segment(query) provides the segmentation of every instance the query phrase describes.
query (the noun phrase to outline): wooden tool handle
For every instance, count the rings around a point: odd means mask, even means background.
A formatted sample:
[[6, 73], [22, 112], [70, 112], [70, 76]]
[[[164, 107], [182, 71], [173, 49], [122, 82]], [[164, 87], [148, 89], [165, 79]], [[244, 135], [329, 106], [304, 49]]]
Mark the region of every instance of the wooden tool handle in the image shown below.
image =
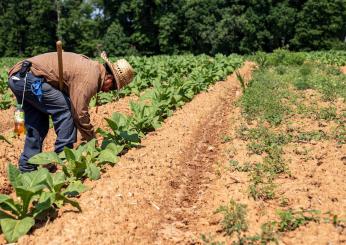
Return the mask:
[[58, 58], [59, 77], [59, 90], [62, 91], [63, 89], [63, 68], [62, 51], [62, 43], [60, 40], [56, 42], [56, 46]]

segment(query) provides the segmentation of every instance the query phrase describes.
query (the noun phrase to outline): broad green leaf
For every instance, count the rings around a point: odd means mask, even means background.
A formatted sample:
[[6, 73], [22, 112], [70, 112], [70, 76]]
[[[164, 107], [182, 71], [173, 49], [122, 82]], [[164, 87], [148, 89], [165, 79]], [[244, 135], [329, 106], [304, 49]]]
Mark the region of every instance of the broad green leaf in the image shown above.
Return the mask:
[[[25, 187], [17, 187], [16, 189], [15, 187], [16, 195], [21, 198], [23, 205], [22, 203], [21, 215], [26, 215], [28, 211], [29, 206], [31, 202], [32, 197], [36, 194], [40, 194], [38, 192], [34, 191], [27, 190]], [[44, 187], [43, 185], [42, 190]]]
[[96, 132], [104, 137], [109, 137], [110, 135], [108, 132], [100, 128], [99, 127], [96, 131]]
[[73, 150], [69, 148], [65, 147], [64, 150], [65, 155], [66, 159], [66, 160], [70, 162], [71, 161], [75, 161], [77, 160]]
[[71, 163], [67, 166], [69, 166], [69, 171], [71, 171], [74, 177], [78, 178], [76, 179], [82, 178], [82, 177], [84, 174], [86, 170], [87, 166], [86, 161], [80, 161], [82, 162], [77, 162]]
[[46, 181], [49, 187], [50, 191], [54, 192], [58, 192], [62, 188], [65, 183], [65, 178], [66, 180], [65, 174], [62, 172], [58, 172], [53, 174], [52, 173], [48, 173], [47, 176]]
[[0, 194], [0, 208], [4, 210], [9, 211], [16, 215], [20, 215], [20, 210], [19, 212], [18, 208], [14, 202], [14, 200], [9, 196], [2, 194]]
[[34, 219], [31, 217], [26, 217], [26, 218], [19, 220], [12, 219], [8, 218], [2, 219], [0, 222], [1, 228], [5, 236], [5, 239], [9, 242], [15, 242], [22, 236], [28, 233], [35, 223]]
[[114, 143], [109, 143], [105, 148], [106, 150], [110, 150], [111, 151], [116, 155], [118, 155], [123, 151], [124, 147], [123, 145], [118, 145]]
[[92, 180], [96, 180], [100, 178], [100, 168], [95, 165], [96, 164], [90, 163], [87, 167], [85, 171], [89, 179], [90, 178]]
[[98, 152], [96, 148], [96, 139], [92, 139], [92, 140], [88, 142], [88, 143], [84, 145], [84, 151], [87, 151], [92, 157], [96, 157], [98, 154]]
[[7, 201], [11, 199], [8, 195], [0, 194], [0, 204]]
[[127, 141], [131, 142], [132, 143], [140, 143], [140, 139], [138, 134], [134, 132], [121, 131], [119, 135], [121, 136], [119, 137], [121, 137]]
[[[116, 125], [116, 129], [119, 130], [125, 127], [126, 126], [127, 126], [128, 117], [120, 113], [116, 112], [112, 114], [111, 121]], [[114, 130], [113, 127], [112, 129]]]
[[20, 215], [20, 209], [19, 211], [18, 206], [11, 197], [6, 195], [0, 194], [0, 207], [4, 210], [12, 212], [15, 215]]
[[47, 176], [49, 173], [49, 171], [48, 170], [44, 168], [40, 168], [40, 169], [28, 173], [24, 173], [20, 175], [21, 182], [24, 187], [27, 188], [35, 187], [36, 185], [40, 185], [44, 183], [45, 183]]
[[98, 157], [99, 162], [102, 163], [109, 163], [113, 164], [117, 163], [119, 159], [116, 154], [114, 154], [110, 149], [106, 149], [102, 151], [101, 151], [100, 155]]
[[76, 208], [80, 211], [82, 211], [80, 206], [78, 202], [76, 201], [74, 201], [59, 193], [57, 193], [57, 197], [56, 195], [57, 200], [62, 200], [64, 204], [65, 203], [68, 203], [72, 205], [72, 206]]
[[80, 194], [88, 189], [81, 181], [73, 181], [73, 182], [69, 184], [69, 185], [62, 193], [63, 195], [72, 196], [76, 196]]
[[[106, 118], [105, 119], [107, 122], [109, 126], [114, 132], [118, 130], [118, 124], [114, 121], [110, 119]], [[101, 130], [100, 129], [99, 133], [103, 132]]]
[[58, 172], [52, 175], [53, 183], [54, 190], [57, 192], [61, 190], [61, 189], [64, 185], [66, 180], [66, 176], [65, 175], [63, 172]]
[[20, 172], [17, 167], [10, 163], [9, 162], [7, 171], [8, 177], [8, 178], [10, 181], [12, 186], [15, 187], [19, 184], [17, 180], [17, 178], [20, 174]]
[[76, 161], [80, 161], [80, 160], [82, 156], [83, 150], [84, 152], [85, 146], [87, 144], [82, 144], [84, 145], [80, 145], [77, 149], [74, 149], [72, 150], [74, 154]]
[[32, 172], [28, 173], [24, 173], [19, 176], [21, 180], [22, 184], [22, 186], [17, 186], [15, 189], [17, 196], [21, 198], [23, 203], [22, 209], [21, 211], [22, 215], [24, 215], [28, 212], [28, 208], [32, 200], [33, 196], [38, 195], [39, 195], [44, 188], [46, 188], [47, 184], [47, 177], [48, 173], [49, 173], [47, 169], [42, 168]]
[[152, 126], [156, 129], [160, 127], [161, 125], [160, 120], [159, 122], [159, 117], [157, 116], [158, 117], [154, 117], [152, 122]]
[[140, 112], [142, 108], [140, 106], [143, 104], [136, 103], [132, 101], [130, 103], [130, 107], [133, 112], [136, 113], [140, 113]]
[[33, 218], [34, 217], [36, 217], [43, 212], [50, 208], [53, 204], [55, 200], [55, 193], [43, 192], [40, 197], [37, 203], [34, 207], [32, 211]]
[[42, 152], [30, 158], [28, 162], [32, 164], [41, 165], [52, 163], [62, 164], [62, 161], [57, 154], [58, 153], [52, 152]]

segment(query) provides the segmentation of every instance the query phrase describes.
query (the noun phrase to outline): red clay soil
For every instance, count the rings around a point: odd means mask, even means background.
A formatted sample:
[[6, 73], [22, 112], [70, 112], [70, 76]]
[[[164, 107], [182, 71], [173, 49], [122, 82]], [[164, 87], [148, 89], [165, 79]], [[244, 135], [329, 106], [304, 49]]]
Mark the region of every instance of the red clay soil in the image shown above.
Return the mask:
[[342, 66], [340, 69], [342, 73], [346, 74], [346, 66]]
[[[142, 142], [142, 147], [130, 150], [114, 168], [109, 167], [100, 180], [88, 183], [92, 190], [82, 194], [79, 199], [83, 212], [79, 214], [68, 207], [62, 210], [58, 218], [42, 228], [36, 229], [33, 233], [20, 239], [19, 244], [94, 244], [100, 242], [104, 244], [172, 244], [180, 243], [185, 244], [191, 241], [199, 241], [200, 235], [191, 228], [203, 218], [199, 216], [200, 211], [204, 206], [198, 202], [214, 176], [212, 166], [217, 158], [219, 147], [221, 143], [220, 135], [226, 130], [228, 125], [225, 121], [232, 108], [232, 103], [240, 93], [240, 88], [233, 74], [227, 81], [219, 82], [204, 93], [199, 94], [193, 100], [166, 120], [162, 127], [146, 136]], [[240, 72], [246, 76], [250, 74], [254, 65], [247, 62]]]
[[0, 113], [0, 134], [1, 134], [6, 131], [10, 129], [13, 125], [13, 121], [14, 107], [10, 107], [12, 108], [5, 110], [1, 110]]

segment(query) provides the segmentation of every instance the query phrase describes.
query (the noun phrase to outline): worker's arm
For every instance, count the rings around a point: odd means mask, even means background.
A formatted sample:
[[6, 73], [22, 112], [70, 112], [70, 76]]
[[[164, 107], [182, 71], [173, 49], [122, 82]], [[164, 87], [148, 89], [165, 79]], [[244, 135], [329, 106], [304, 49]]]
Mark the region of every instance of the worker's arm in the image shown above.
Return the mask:
[[88, 141], [95, 138], [95, 134], [93, 125], [91, 124], [89, 112], [89, 103], [91, 99], [97, 92], [98, 85], [98, 81], [99, 77], [97, 73], [89, 73], [88, 76], [84, 76], [83, 81], [72, 81], [70, 89], [70, 96], [73, 116], [76, 127], [78, 128], [80, 132], [82, 137], [82, 141]]

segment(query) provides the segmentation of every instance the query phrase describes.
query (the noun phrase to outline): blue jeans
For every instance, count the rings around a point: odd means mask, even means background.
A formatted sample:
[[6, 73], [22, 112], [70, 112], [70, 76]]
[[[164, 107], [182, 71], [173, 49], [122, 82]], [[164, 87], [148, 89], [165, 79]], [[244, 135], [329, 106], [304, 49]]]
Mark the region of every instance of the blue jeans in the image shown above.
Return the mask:
[[[27, 75], [27, 80], [23, 106], [25, 117], [26, 136], [24, 149], [19, 160], [19, 167], [20, 171], [25, 172], [33, 171], [37, 169], [36, 165], [29, 164], [28, 161], [31, 157], [41, 152], [42, 152], [42, 145], [49, 129], [49, 115], [51, 115], [57, 137], [55, 144], [55, 152], [59, 153], [66, 147], [72, 148], [74, 143], [76, 142], [77, 131], [73, 119], [71, 111], [71, 105], [69, 97], [57, 89], [54, 88], [41, 77], [35, 77], [30, 71]], [[17, 102], [21, 104], [24, 86], [24, 78], [20, 78], [19, 73], [17, 73], [10, 77], [8, 81], [9, 86], [16, 97]], [[42, 81], [42, 94], [41, 103], [31, 89], [31, 84], [38, 80]]]

